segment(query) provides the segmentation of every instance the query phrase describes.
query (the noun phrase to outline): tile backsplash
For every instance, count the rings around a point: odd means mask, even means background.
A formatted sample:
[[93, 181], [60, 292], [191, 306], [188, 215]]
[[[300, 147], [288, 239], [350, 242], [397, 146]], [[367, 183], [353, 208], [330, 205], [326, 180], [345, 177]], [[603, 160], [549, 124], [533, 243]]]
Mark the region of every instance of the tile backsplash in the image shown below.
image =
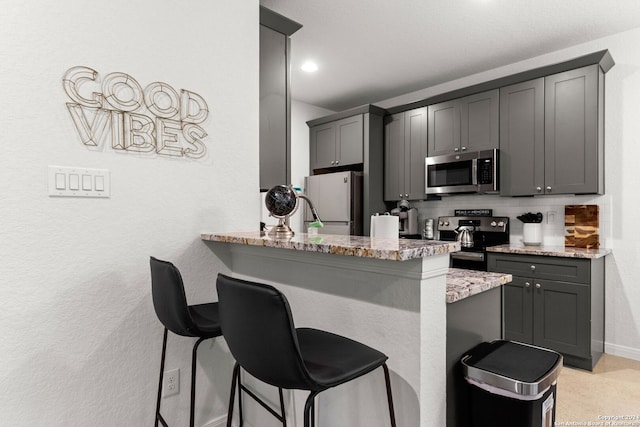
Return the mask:
[[419, 230], [422, 231], [426, 218], [432, 218], [436, 221], [439, 216], [453, 216], [455, 209], [493, 209], [493, 216], [507, 216], [511, 219], [510, 232], [510, 243], [521, 243], [523, 223], [517, 219], [517, 216], [527, 212], [541, 212], [544, 216], [542, 224], [543, 244], [553, 246], [564, 246], [565, 225], [564, 220], [565, 205], [588, 204], [596, 204], [600, 206], [600, 244], [603, 249], [607, 247], [606, 237], [610, 235], [611, 226], [610, 221], [611, 216], [608, 196], [586, 195], [575, 196], [567, 195], [531, 197], [501, 197], [497, 195], [473, 195], [466, 195], [444, 196], [440, 201], [429, 201], [411, 202], [412, 206], [417, 208], [419, 213]]

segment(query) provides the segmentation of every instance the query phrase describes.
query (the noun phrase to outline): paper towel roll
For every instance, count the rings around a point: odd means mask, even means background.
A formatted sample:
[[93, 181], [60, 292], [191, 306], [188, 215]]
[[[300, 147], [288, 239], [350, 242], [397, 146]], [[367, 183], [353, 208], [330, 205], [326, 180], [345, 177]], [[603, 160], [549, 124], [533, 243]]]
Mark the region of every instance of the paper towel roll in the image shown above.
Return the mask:
[[394, 215], [372, 215], [371, 218], [370, 233], [370, 237], [375, 238], [399, 238], [399, 218]]

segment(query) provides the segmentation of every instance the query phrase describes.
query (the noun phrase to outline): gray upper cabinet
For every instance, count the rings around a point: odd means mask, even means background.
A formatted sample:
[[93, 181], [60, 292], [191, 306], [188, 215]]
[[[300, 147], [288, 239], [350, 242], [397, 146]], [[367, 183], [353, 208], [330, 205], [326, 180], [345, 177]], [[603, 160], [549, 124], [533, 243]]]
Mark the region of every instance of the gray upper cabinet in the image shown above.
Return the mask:
[[500, 93], [500, 145], [501, 195], [516, 196], [547, 194], [571, 194], [594, 193], [600, 194], [604, 191], [603, 172], [603, 72], [597, 64], [501, 88]]
[[421, 200], [425, 198], [424, 188], [425, 168], [424, 160], [427, 155], [427, 108], [420, 108], [389, 116], [385, 120], [385, 166], [384, 197], [385, 201], [414, 200]]
[[259, 81], [260, 89], [260, 113], [259, 176], [260, 190], [265, 191], [276, 185], [290, 183], [291, 168], [290, 149], [290, 118], [289, 55], [290, 45], [289, 36], [299, 29], [301, 25], [266, 8], [260, 7], [260, 76]]
[[460, 121], [459, 100], [452, 100], [428, 106], [428, 156], [434, 156], [451, 154], [460, 150]]
[[514, 196], [537, 194], [537, 187], [541, 192], [544, 181], [544, 159], [545, 155], [544, 124], [544, 77], [506, 87], [500, 89], [500, 174], [501, 180], [500, 185], [501, 195]]
[[459, 98], [435, 104], [428, 106], [428, 156], [435, 156], [497, 148], [499, 147], [499, 91], [496, 89]]
[[461, 113], [460, 117], [461, 123], [461, 129], [460, 133], [461, 141], [461, 151], [476, 151], [499, 148], [499, 90], [493, 90], [487, 92], [471, 95], [460, 99], [460, 105]]
[[385, 117], [384, 128], [384, 201], [396, 201], [403, 198], [404, 190], [405, 137], [404, 121], [404, 113], [399, 113]]
[[339, 166], [346, 166], [363, 163], [363, 115], [359, 114], [354, 116], [315, 126], [310, 128], [310, 163], [311, 169], [321, 169]]
[[554, 75], [545, 78], [545, 194], [559, 194], [602, 193], [604, 189], [603, 180], [603, 92], [604, 74], [596, 64], [591, 66]]

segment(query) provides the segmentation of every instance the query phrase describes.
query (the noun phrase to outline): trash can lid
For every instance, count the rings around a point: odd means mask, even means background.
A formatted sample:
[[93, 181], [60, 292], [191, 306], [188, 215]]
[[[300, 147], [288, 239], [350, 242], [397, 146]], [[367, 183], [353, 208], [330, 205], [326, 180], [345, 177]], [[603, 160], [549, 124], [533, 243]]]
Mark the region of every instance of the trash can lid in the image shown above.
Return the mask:
[[482, 383], [508, 391], [523, 395], [537, 395], [544, 391], [556, 381], [562, 362], [562, 355], [552, 350], [511, 341], [497, 340], [490, 343], [483, 343], [471, 350], [462, 358], [463, 370], [468, 381], [475, 383]]

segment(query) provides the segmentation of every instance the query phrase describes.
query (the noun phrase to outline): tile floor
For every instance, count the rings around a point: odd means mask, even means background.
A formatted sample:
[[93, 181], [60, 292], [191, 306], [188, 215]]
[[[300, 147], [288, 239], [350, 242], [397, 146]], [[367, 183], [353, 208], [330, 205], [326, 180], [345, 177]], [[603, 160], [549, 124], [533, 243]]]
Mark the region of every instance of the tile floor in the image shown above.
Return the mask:
[[563, 367], [558, 380], [556, 406], [556, 426], [582, 425], [589, 426], [640, 426], [640, 361], [633, 360], [606, 354], [598, 362], [593, 372]]

